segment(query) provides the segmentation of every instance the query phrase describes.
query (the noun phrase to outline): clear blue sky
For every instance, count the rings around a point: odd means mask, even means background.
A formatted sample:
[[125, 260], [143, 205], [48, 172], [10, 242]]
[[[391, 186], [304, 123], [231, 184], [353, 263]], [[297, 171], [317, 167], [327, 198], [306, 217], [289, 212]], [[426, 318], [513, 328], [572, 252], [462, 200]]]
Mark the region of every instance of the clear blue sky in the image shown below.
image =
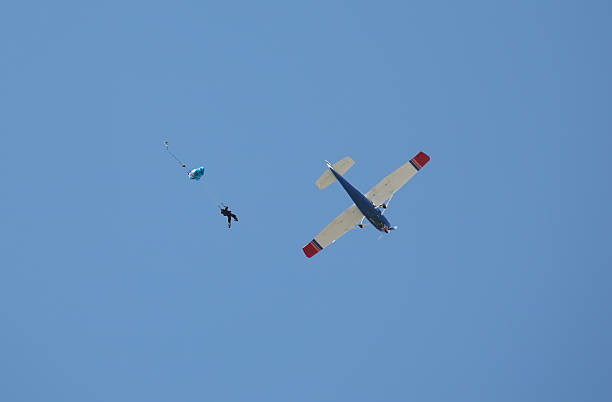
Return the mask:
[[[0, 110], [2, 197], [0, 304], [0, 399], [4, 401], [523, 401], [612, 401], [612, 279], [610, 150], [612, 146], [612, 4], [608, 1], [435, 1], [406, 2], [309, 1], [205, 2], [3, 2], [0, 6]], [[349, 154], [357, 163], [345, 176], [363, 192], [420, 151], [428, 152], [432, 161], [395, 196], [387, 217], [401, 229], [380, 240], [375, 230], [353, 231], [310, 260], [300, 249], [351, 202], [338, 184], [320, 192], [313, 183], [324, 170], [324, 159], [337, 160]], [[188, 164], [207, 166], [207, 180], [193, 184], [162, 149], [165, 138]], [[204, 188], [221, 196], [239, 215], [240, 221], [229, 231]]]

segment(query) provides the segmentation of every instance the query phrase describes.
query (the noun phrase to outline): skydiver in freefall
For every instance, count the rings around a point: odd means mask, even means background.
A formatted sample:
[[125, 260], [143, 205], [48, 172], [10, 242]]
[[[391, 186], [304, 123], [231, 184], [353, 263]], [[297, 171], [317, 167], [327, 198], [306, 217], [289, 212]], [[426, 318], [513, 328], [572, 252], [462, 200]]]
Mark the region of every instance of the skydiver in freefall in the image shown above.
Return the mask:
[[232, 217], [235, 221], [238, 221], [238, 219], [236, 215], [232, 213], [232, 211], [227, 207], [229, 206], [225, 206], [225, 207], [221, 209], [220, 213], [228, 218], [228, 228], [231, 228], [231, 221]]

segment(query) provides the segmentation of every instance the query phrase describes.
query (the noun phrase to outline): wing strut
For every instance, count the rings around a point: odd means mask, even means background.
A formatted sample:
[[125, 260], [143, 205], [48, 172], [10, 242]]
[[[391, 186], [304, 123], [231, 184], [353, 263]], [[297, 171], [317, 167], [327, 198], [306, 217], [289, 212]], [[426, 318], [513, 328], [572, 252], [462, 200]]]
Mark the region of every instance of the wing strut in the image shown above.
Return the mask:
[[393, 197], [395, 193], [393, 193], [389, 199], [388, 198], [387, 202], [382, 204], [383, 208], [384, 207], [382, 212], [381, 213], [382, 216], [386, 211], [389, 205], [391, 200]]

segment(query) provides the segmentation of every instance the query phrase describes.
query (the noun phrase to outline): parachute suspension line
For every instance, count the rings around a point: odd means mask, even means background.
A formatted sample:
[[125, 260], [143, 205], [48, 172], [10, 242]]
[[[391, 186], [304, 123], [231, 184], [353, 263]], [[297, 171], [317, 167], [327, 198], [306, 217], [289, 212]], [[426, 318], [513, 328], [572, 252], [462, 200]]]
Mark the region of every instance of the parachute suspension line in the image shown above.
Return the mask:
[[207, 197], [212, 203], [218, 202], [219, 199], [210, 191], [210, 183], [204, 183], [204, 185], [202, 186]]
[[181, 166], [181, 167], [186, 168], [189, 172], [189, 169], [183, 161], [182, 161], [175, 155], [169, 150], [169, 145], [168, 141], [164, 141], [164, 145], [167, 151]]
[[225, 200], [220, 195], [216, 186], [215, 185], [215, 181], [213, 177], [209, 177], [206, 181], [202, 186], [205, 194], [211, 203], [216, 204], [219, 209], [223, 209], [224, 207], [229, 206], [224, 202], [220, 200]]
[[[210, 178], [206, 179], [206, 183], [202, 186], [207, 197], [211, 202], [219, 204], [221, 198], [218, 195], [216, 191], [214, 191]], [[174, 159], [180, 164], [180, 166], [184, 168], [189, 172], [190, 170], [185, 163], [169, 150], [169, 145], [168, 141], [164, 141], [163, 143], [167, 151], [171, 156]], [[220, 203], [223, 207], [227, 206], [223, 203]]]
[[219, 203], [225, 206], [225, 204], [219, 201], [221, 200], [221, 199], [211, 184], [211, 183], [210, 179], [208, 182], [204, 183], [203, 187], [204, 191], [211, 202], [219, 204]]

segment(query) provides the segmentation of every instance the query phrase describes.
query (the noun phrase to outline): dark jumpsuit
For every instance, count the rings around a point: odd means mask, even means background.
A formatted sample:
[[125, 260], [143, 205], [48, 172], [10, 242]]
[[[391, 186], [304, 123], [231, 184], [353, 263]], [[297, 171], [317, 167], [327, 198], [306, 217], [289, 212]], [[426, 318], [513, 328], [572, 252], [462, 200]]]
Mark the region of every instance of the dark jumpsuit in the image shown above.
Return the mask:
[[231, 212], [232, 211], [228, 209], [228, 207], [223, 208], [225, 209], [221, 209], [221, 214], [228, 217], [228, 227], [231, 227], [231, 221], [232, 217], [235, 221], [238, 221], [237, 216]]

